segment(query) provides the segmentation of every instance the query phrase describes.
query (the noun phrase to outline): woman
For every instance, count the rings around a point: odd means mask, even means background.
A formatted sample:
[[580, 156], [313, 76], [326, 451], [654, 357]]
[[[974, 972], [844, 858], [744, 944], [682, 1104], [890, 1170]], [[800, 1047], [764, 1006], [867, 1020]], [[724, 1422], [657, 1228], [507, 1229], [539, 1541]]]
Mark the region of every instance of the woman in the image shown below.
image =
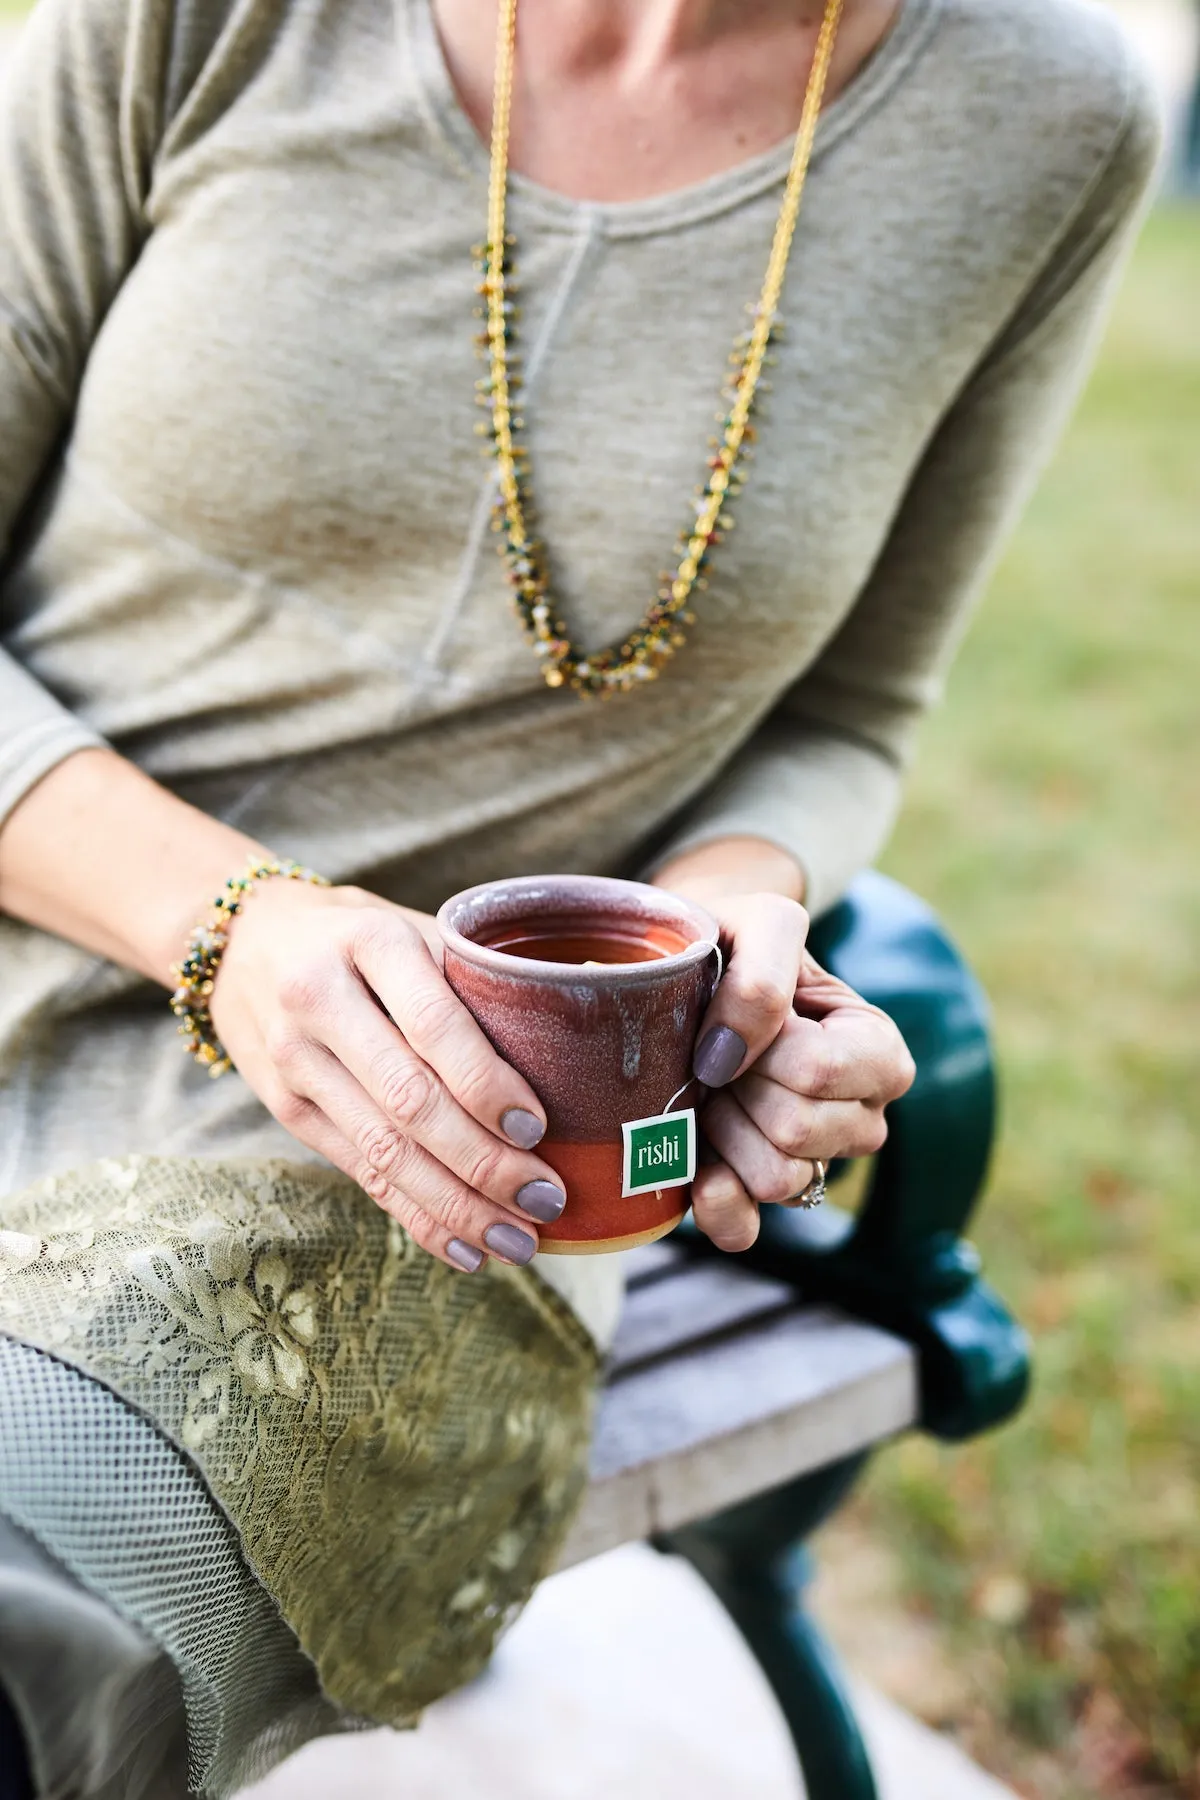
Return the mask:
[[[713, 1158], [695, 1185], [696, 1219], [726, 1249], [752, 1241], [759, 1207], [810, 1190], [830, 1155], [870, 1153], [912, 1069], [893, 1027], [805, 958], [805, 925], [881, 847], [915, 719], [934, 697], [962, 618], [1074, 394], [1156, 153], [1155, 109], [1109, 18], [1080, 0], [848, 0], [843, 13], [801, 0], [521, 0], [509, 145], [492, 144], [492, 198], [507, 191], [510, 272], [472, 270], [471, 246], [486, 238], [496, 0], [42, 0], [8, 74], [0, 158], [0, 502], [5, 540], [0, 678], [0, 1224], [0, 1499], [8, 1588], [43, 1597], [21, 1649], [0, 1629], [0, 1673], [36, 1782], [49, 1791], [178, 1793], [184, 1697], [191, 1785], [221, 1795], [310, 1735], [368, 1718], [402, 1722], [484, 1660], [500, 1620], [547, 1567], [578, 1491], [591, 1378], [615, 1316], [616, 1279], [607, 1259], [531, 1262], [541, 1222], [571, 1202], [538, 1152], [539, 1097], [495, 1055], [441, 980], [429, 914], [457, 887], [501, 873], [565, 868], [636, 874], [702, 900], [720, 917], [730, 959], [695, 1052]], [[703, 466], [737, 475], [729, 422], [753, 381], [743, 343], [713, 441], [719, 373], [748, 302], [775, 325], [762, 280], [803, 101], [825, 101], [745, 494], [726, 499], [700, 592], [689, 495]], [[209, 895], [274, 853], [300, 858], [333, 884], [262, 878], [231, 925], [199, 1037], [237, 1070], [210, 1084], [181, 1052], [162, 990]], [[508, 508], [500, 538], [537, 662], [508, 611], [487, 528], [498, 488], [472, 431], [477, 381], [508, 481], [506, 389], [520, 333], [537, 534]], [[70, 1616], [74, 1653], [37, 1681]], [[477, 286], [492, 311], [478, 363]]]

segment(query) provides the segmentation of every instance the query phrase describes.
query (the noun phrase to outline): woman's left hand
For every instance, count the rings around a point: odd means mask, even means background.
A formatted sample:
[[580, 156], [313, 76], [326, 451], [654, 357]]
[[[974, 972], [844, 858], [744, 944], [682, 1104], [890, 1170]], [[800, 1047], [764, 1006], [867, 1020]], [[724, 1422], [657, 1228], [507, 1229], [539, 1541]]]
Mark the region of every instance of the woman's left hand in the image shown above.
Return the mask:
[[713, 1090], [702, 1112], [703, 1135], [720, 1160], [700, 1165], [692, 1191], [695, 1222], [722, 1250], [742, 1251], [758, 1237], [760, 1205], [788, 1202], [814, 1179], [816, 1161], [873, 1154], [886, 1139], [885, 1106], [908, 1090], [916, 1069], [899, 1031], [888, 1016], [820, 967], [806, 948], [808, 915], [800, 904], [775, 892], [739, 893], [723, 898], [690, 882], [686, 884], [719, 921], [727, 969], [699, 1030], [694, 1066], [697, 1077]]

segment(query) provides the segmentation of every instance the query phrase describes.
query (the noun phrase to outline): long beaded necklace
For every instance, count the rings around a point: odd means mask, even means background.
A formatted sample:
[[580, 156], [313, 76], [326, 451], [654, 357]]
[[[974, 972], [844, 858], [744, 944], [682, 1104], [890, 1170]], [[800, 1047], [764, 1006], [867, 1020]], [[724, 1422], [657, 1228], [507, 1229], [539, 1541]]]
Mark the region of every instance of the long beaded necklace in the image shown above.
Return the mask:
[[493, 517], [516, 611], [540, 661], [546, 685], [602, 696], [652, 680], [686, 640], [686, 629], [696, 621], [688, 606], [695, 588], [703, 587], [712, 552], [732, 523], [728, 507], [744, 483], [743, 467], [754, 432], [750, 422], [768, 348], [780, 325], [777, 313], [844, 0], [826, 0], [786, 185], [758, 304], [751, 308], [753, 326], [735, 341], [729, 377], [721, 395], [730, 409], [721, 415], [722, 436], [710, 440], [709, 475], [694, 504], [695, 517], [678, 539], [676, 572], [664, 576], [655, 600], [635, 629], [621, 642], [597, 653], [585, 654], [572, 641], [549, 589], [545, 549], [532, 530], [527, 451], [517, 441], [523, 422], [513, 409], [520, 379], [514, 368], [512, 238], [505, 229], [517, 0], [500, 0], [493, 103], [486, 244], [475, 248], [487, 327], [479, 341], [488, 356], [489, 375], [477, 383], [479, 404], [490, 408], [490, 451], [497, 463], [497, 496]]

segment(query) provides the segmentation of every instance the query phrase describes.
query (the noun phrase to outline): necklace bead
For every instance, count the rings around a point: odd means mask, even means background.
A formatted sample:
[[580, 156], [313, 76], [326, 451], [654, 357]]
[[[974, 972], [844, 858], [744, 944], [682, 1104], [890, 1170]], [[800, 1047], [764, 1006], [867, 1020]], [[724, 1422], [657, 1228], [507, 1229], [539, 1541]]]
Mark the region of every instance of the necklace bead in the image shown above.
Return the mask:
[[517, 0], [500, 0], [493, 104], [487, 242], [474, 248], [487, 327], [475, 340], [489, 360], [489, 374], [476, 383], [478, 403], [490, 409], [490, 422], [481, 428], [497, 465], [497, 493], [493, 521], [517, 613], [541, 663], [544, 682], [553, 689], [566, 685], [581, 694], [605, 696], [653, 680], [684, 643], [695, 616], [687, 607], [694, 589], [702, 584], [711, 553], [735, 522], [726, 508], [743, 484], [733, 476], [750, 455], [751, 417], [757, 394], [768, 386], [760, 379], [771, 341], [779, 329], [778, 308], [844, 0], [827, 0], [810, 73], [799, 127], [759, 302], [747, 308], [754, 323], [736, 337], [722, 397], [730, 410], [716, 416], [722, 436], [710, 442], [709, 476], [694, 502], [695, 520], [676, 545], [676, 570], [662, 579], [655, 604], [618, 645], [586, 655], [574, 645], [550, 594], [543, 547], [529, 529], [527, 514], [527, 451], [515, 440], [524, 423], [511, 404], [519, 387], [511, 324], [520, 315], [513, 297], [513, 237], [506, 227], [509, 128], [515, 55]]

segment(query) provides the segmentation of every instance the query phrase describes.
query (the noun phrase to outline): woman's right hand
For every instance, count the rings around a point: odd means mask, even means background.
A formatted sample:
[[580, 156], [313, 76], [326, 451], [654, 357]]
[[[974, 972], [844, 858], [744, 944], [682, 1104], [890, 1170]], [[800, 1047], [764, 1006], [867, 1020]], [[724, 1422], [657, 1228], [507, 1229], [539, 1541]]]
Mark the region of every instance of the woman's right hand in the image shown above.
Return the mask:
[[556, 1219], [567, 1200], [557, 1174], [530, 1152], [546, 1131], [545, 1111], [526, 1081], [499, 1056], [445, 980], [434, 921], [354, 888], [322, 888], [283, 879], [261, 883], [232, 925], [210, 1004], [216, 1028], [239, 1073], [288, 1132], [350, 1176], [427, 1250], [458, 1269], [475, 1272], [489, 1253], [509, 1263], [526, 1264], [539, 1247], [534, 1223]]

